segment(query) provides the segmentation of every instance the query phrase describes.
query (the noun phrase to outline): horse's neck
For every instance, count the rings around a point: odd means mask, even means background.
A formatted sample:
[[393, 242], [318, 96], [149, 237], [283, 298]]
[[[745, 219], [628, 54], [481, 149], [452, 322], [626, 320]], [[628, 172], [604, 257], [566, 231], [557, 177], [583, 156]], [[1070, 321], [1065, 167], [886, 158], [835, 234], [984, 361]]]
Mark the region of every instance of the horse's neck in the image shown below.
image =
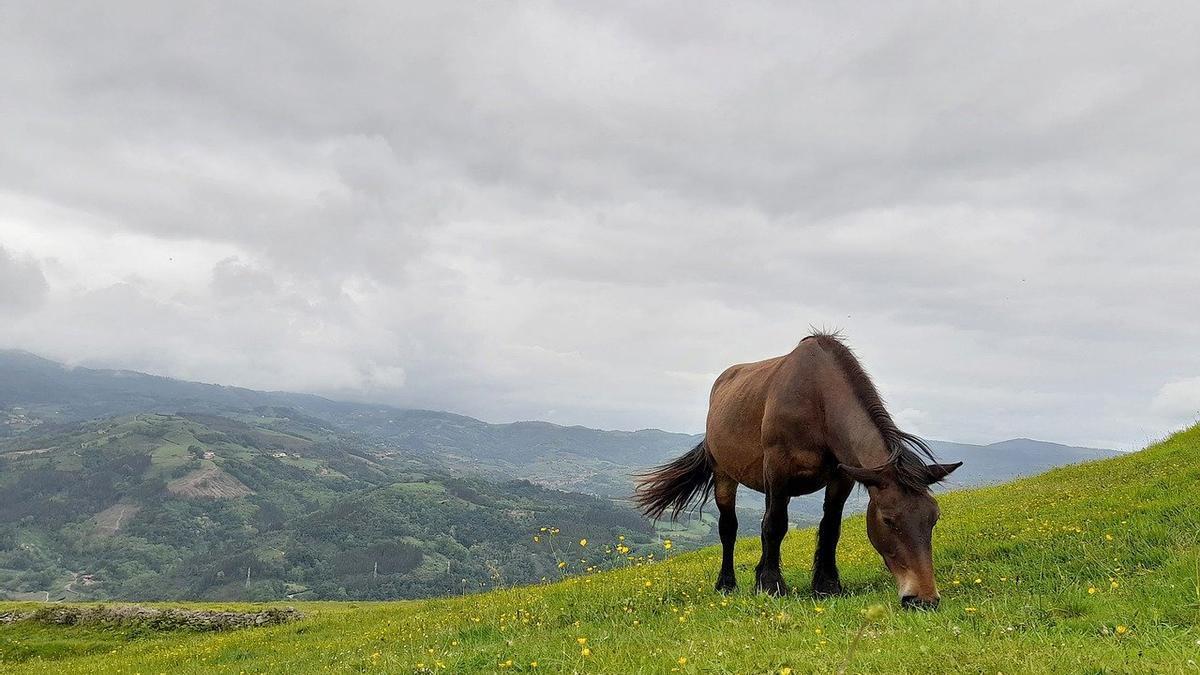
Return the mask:
[[876, 468], [889, 462], [890, 454], [883, 436], [870, 418], [865, 416], [860, 418], [854, 415], [831, 426], [829, 445], [839, 462], [852, 466], [867, 468]]

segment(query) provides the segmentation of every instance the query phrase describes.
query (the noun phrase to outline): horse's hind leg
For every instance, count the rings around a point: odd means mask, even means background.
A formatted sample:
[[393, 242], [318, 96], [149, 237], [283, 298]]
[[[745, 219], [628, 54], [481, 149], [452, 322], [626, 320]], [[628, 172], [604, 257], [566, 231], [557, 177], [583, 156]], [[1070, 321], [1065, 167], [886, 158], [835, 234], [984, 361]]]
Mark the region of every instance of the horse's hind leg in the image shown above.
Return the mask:
[[781, 572], [780, 546], [788, 528], [788, 505], [791, 497], [783, 490], [773, 486], [767, 482], [766, 508], [762, 523], [762, 556], [756, 570], [756, 590], [775, 596], [785, 595], [788, 591]]
[[837, 595], [842, 592], [836, 561], [836, 549], [840, 534], [843, 507], [854, 486], [854, 480], [838, 478], [831, 481], [825, 488], [824, 505], [824, 513], [818, 529], [816, 550], [814, 557], [812, 591], [817, 596]]
[[733, 562], [738, 524], [735, 507], [738, 483], [729, 477], [718, 474], [715, 479], [715, 499], [719, 512], [718, 530], [722, 546], [722, 562], [715, 589], [720, 592], [729, 592], [735, 590], [737, 585]]

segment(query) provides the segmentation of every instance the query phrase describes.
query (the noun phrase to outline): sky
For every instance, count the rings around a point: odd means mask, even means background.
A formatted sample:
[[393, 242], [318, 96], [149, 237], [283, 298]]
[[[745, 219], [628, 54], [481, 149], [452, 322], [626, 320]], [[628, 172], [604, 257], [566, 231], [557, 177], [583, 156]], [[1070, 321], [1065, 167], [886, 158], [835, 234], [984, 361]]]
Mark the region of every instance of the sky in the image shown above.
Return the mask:
[[0, 14], [0, 343], [74, 365], [127, 368], [179, 378], [458, 412], [495, 422], [530, 419], [609, 428], [703, 431], [710, 382], [728, 365], [787, 353], [813, 328], [840, 328], [874, 377], [901, 426], [927, 437], [971, 443], [1022, 437], [1132, 450], [1200, 417], [1200, 7], [1192, 3], [542, 3], [288, 3], [3, 3]]

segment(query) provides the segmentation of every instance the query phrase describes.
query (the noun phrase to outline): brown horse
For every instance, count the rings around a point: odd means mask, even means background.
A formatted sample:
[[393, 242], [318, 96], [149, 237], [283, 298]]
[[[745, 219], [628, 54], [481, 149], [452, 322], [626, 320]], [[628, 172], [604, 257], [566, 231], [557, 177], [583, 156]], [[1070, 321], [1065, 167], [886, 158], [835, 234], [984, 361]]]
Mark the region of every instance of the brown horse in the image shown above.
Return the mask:
[[670, 508], [673, 519], [695, 499], [706, 500], [710, 490], [715, 492], [723, 554], [716, 588], [723, 593], [736, 588], [733, 553], [737, 529], [735, 498], [739, 484], [766, 494], [766, 507], [762, 522], [762, 556], [756, 568], [756, 590], [778, 596], [787, 592], [780, 568], [780, 544], [788, 528], [787, 508], [791, 497], [825, 489], [823, 517], [818, 528], [812, 587], [816, 596], [842, 593], [835, 555], [844, 504], [857, 480], [868, 489], [867, 536], [895, 579], [903, 607], [935, 608], [939, 600], [932, 563], [932, 531], [940, 510], [928, 489], [962, 464], [925, 464], [920, 455], [935, 459], [928, 446], [917, 437], [899, 430], [886, 410], [876, 388], [850, 349], [834, 334], [817, 333], [804, 339], [790, 354], [762, 361], [732, 366], [720, 375], [712, 387], [705, 439], [689, 453], [640, 477], [634, 500], [647, 516], [658, 519]]

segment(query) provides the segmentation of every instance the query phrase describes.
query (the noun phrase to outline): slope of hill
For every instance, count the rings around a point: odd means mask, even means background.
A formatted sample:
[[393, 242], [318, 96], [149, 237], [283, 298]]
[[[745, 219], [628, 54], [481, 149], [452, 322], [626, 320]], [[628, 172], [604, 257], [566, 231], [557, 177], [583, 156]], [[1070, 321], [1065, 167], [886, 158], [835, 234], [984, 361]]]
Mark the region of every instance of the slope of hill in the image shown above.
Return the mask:
[[593, 497], [549, 490], [524, 482], [497, 483], [447, 474], [419, 457], [406, 457], [287, 409], [261, 408], [255, 411], [174, 414], [144, 413], [73, 424], [49, 424], [0, 440], [0, 596], [57, 599], [158, 599], [401, 598], [456, 593], [560, 575], [560, 555], [530, 538], [544, 526], [558, 526], [561, 536], [623, 532], [632, 547], [657, 541], [650, 526], [635, 513]]
[[651, 563], [540, 586], [521, 587], [472, 597], [386, 604], [297, 604], [309, 618], [289, 625], [219, 634], [19, 623], [0, 627], [0, 657], [13, 672], [206, 672], [217, 668], [249, 671], [518, 672], [835, 672], [844, 664], [847, 672], [1192, 672], [1200, 657], [1200, 425], [1136, 454], [1065, 468], [1003, 486], [961, 491], [941, 497], [943, 516], [934, 540], [943, 607], [937, 612], [900, 612], [892, 582], [866, 541], [862, 517], [848, 519], [839, 553], [846, 596], [817, 602], [806, 596], [814, 532], [793, 531], [784, 542], [785, 575], [796, 593], [780, 600], [748, 593], [759, 543], [752, 535], [739, 541], [736, 560], [741, 591], [725, 597], [710, 590], [720, 554], [711, 548]]
[[[935, 488], [937, 492], [996, 484], [1020, 477], [1035, 475], [1059, 466], [1103, 459], [1121, 455], [1117, 451], [1091, 448], [1073, 447], [1060, 444], [1021, 438], [985, 445], [979, 445], [930, 440], [929, 445], [936, 455], [943, 460], [964, 462], [963, 466], [953, 474], [948, 482]], [[814, 524], [819, 522], [823, 509], [823, 492], [794, 499], [790, 511], [793, 522], [804, 524]], [[863, 490], [856, 490], [847, 501], [846, 513], [856, 513], [865, 510], [868, 498]], [[760, 499], [755, 499], [748, 505], [752, 511], [761, 511]]]

